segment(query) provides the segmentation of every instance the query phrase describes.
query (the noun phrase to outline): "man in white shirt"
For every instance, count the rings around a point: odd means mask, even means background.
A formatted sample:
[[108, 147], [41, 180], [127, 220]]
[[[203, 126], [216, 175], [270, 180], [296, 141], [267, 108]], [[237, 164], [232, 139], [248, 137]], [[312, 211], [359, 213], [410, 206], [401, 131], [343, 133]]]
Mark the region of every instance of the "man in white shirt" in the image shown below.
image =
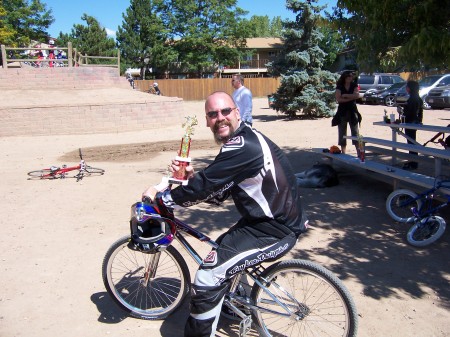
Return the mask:
[[236, 74], [232, 76], [232, 85], [235, 90], [232, 95], [233, 99], [238, 106], [240, 113], [241, 120], [252, 127], [252, 94], [250, 90], [244, 86], [244, 79], [241, 74]]

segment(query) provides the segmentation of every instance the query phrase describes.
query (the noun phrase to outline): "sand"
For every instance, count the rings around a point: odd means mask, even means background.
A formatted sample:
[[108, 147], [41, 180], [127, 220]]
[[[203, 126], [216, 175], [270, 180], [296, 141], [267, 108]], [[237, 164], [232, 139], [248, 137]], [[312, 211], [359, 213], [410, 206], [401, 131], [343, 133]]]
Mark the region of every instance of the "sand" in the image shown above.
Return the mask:
[[[129, 209], [147, 186], [159, 182], [166, 166], [175, 153], [183, 131], [180, 125], [154, 131], [74, 136], [0, 138], [2, 178], [1, 185], [0, 256], [0, 336], [61, 336], [68, 337], [91, 336], [131, 336], [136, 337], [181, 336], [188, 311], [186, 304], [164, 321], [147, 321], [130, 318], [116, 306], [105, 290], [101, 274], [102, 260], [109, 246], [120, 237], [128, 234]], [[311, 221], [311, 228], [301, 239], [291, 256], [317, 262], [333, 271], [349, 289], [357, 305], [359, 316], [359, 336], [430, 336], [439, 337], [450, 336], [450, 236], [448, 230], [438, 242], [422, 250], [408, 245], [405, 238], [408, 227], [393, 222], [386, 213], [384, 203], [393, 186], [338, 167], [340, 185], [330, 188], [301, 190], [303, 200]], [[322, 157], [311, 152], [310, 148], [327, 148], [337, 143], [337, 128], [331, 128], [331, 119], [288, 121], [267, 107], [267, 98], [254, 99], [254, 127], [266, 134], [286, 152], [296, 172], [309, 168]], [[79, 147], [84, 149], [87, 164], [106, 169], [104, 176], [86, 178], [78, 183], [74, 179], [43, 181], [27, 181], [27, 172], [54, 165], [75, 164]], [[228, 201], [221, 209], [215, 209], [203, 205], [184, 210], [178, 215], [214, 238], [237, 220], [237, 214]], [[193, 139], [191, 154], [194, 166], [198, 169], [212, 161], [218, 149], [201, 117]], [[390, 139], [391, 135], [389, 128], [371, 125], [382, 119], [384, 106], [360, 106], [363, 118], [362, 135]], [[424, 123], [445, 126], [450, 122], [450, 110], [426, 110]], [[236, 336], [237, 325], [223, 319], [216, 336]], [[185, 114], [203, 116], [203, 102], [185, 102]], [[418, 140], [423, 143], [434, 135], [420, 132]], [[196, 267], [189, 261], [193, 273]], [[350, 153], [356, 152], [349, 146]]]

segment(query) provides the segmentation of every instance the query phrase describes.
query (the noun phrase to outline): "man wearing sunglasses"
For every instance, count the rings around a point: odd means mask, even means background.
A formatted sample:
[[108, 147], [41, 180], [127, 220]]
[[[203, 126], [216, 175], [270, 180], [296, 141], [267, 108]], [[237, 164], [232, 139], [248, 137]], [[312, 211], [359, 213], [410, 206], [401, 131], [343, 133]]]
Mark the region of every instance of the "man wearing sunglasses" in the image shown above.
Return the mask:
[[[299, 235], [306, 230], [307, 221], [302, 209], [295, 176], [287, 159], [278, 146], [263, 135], [242, 122], [239, 111], [231, 96], [224, 92], [215, 92], [208, 97], [205, 103], [205, 114], [206, 124], [211, 130], [217, 143], [222, 144], [220, 152], [211, 164], [204, 169], [194, 173], [193, 167], [189, 167], [189, 179], [187, 185], [181, 185], [171, 190], [161, 190], [161, 186], [148, 188], [142, 195], [168, 207], [182, 206], [187, 207], [202, 202], [206, 202], [217, 205], [231, 196], [241, 216], [238, 222], [216, 240], [220, 247], [210, 252], [199, 267], [194, 281], [191, 302], [191, 312], [185, 327], [185, 337], [214, 336], [225, 294], [229, 286], [229, 279], [234, 275], [246, 267], [276, 260], [293, 248]], [[178, 171], [178, 161], [173, 161], [171, 167], [172, 171]]]
[[244, 80], [243, 76], [239, 74], [232, 75], [231, 85], [235, 89], [232, 95], [233, 100], [234, 100], [239, 108], [242, 121], [252, 126], [252, 93], [248, 88], [244, 86]]

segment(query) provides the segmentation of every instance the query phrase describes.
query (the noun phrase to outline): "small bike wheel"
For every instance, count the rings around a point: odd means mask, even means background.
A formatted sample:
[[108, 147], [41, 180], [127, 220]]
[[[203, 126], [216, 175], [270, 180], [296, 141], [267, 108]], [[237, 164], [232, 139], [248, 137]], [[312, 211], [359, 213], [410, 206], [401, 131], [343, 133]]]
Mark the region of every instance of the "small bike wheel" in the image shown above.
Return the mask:
[[59, 177], [60, 176], [55, 175], [53, 171], [49, 169], [44, 169], [40, 170], [28, 172], [29, 179], [55, 179]]
[[[270, 291], [271, 296], [255, 282], [252, 289], [251, 298], [253, 302], [259, 309], [252, 312], [253, 319], [258, 323], [260, 336], [352, 336], [356, 336], [358, 323], [355, 305], [349, 292], [338, 278], [327, 269], [310, 261], [302, 260], [289, 260], [276, 263], [268, 267], [261, 275], [259, 280]], [[278, 304], [278, 300], [282, 305]]]
[[388, 197], [386, 201], [386, 208], [387, 212], [391, 218], [398, 222], [406, 223], [414, 220], [414, 216], [411, 209], [415, 207], [420, 210], [422, 206], [422, 200], [417, 198], [417, 194], [409, 190], [405, 189], [399, 189], [392, 192]]
[[86, 165], [85, 170], [83, 174], [85, 176], [94, 176], [103, 175], [105, 172], [105, 170], [98, 168], [96, 168]]
[[[188, 268], [183, 258], [175, 248], [170, 246], [159, 254], [146, 253], [129, 248], [130, 236], [125, 236], [118, 240], [109, 248], [103, 260], [102, 271], [103, 281], [107, 291], [118, 305], [132, 316], [137, 318], [150, 320], [163, 319], [179, 307], [190, 288], [190, 276]], [[155, 263], [157, 268], [155, 272]]]
[[419, 247], [423, 247], [429, 245], [434, 242], [438, 240], [444, 233], [446, 228], [446, 222], [442, 217], [438, 216], [429, 216], [418, 221], [410, 228], [407, 234], [407, 239], [408, 243], [414, 246]]

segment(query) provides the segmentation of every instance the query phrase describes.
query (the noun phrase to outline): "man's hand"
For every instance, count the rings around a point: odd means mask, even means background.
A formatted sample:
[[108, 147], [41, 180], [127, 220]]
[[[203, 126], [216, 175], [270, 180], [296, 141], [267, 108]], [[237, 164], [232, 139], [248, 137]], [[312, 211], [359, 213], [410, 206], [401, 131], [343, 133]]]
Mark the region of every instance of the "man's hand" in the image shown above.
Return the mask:
[[156, 186], [152, 186], [148, 188], [142, 193], [142, 200], [144, 200], [144, 198], [148, 198], [152, 201], [154, 201], [156, 195], [159, 191], [154, 187]]
[[[169, 167], [169, 171], [174, 172], [178, 172], [180, 168], [179, 161], [178, 161], [174, 159]], [[188, 165], [185, 169], [186, 175], [186, 179], [188, 179], [195, 175], [194, 169], [191, 165]]]

